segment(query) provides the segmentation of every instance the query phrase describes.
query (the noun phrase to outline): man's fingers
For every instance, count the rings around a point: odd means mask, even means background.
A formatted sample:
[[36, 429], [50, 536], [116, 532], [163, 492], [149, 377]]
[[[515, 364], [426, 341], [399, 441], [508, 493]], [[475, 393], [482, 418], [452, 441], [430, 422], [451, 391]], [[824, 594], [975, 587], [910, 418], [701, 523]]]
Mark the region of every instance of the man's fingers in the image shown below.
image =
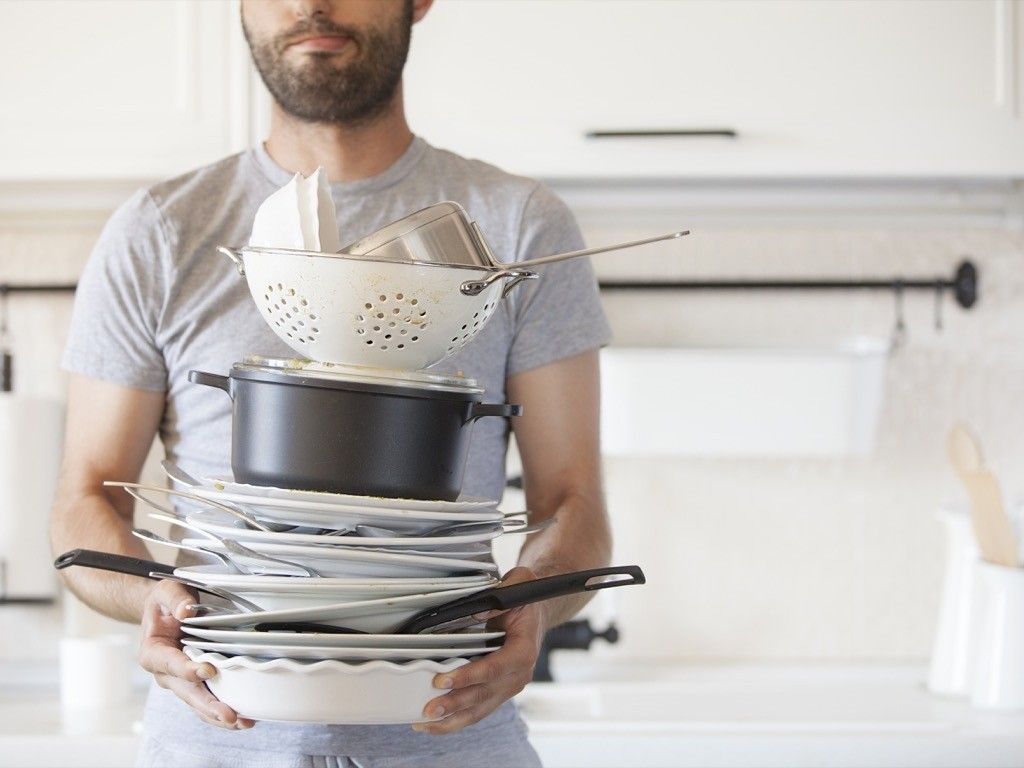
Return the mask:
[[139, 662], [143, 668], [154, 674], [166, 674], [190, 683], [195, 683], [210, 679], [216, 675], [216, 669], [208, 663], [198, 664], [190, 660], [178, 647], [176, 641], [172, 642], [158, 638], [152, 638], [144, 641], [140, 650]]
[[253, 721], [243, 718], [239, 718], [233, 709], [217, 699], [202, 683], [190, 683], [177, 677], [166, 675], [156, 675], [158, 683], [172, 691], [187, 704], [194, 709], [203, 720], [211, 724], [230, 729], [241, 727], [252, 727]]
[[414, 730], [433, 735], [439, 735], [452, 733], [481, 720], [490, 714], [511, 696], [500, 694], [489, 696], [483, 696], [479, 703], [468, 708], [459, 710], [436, 722], [413, 724]]
[[434, 687], [455, 689], [476, 685], [492, 683], [521, 669], [532, 669], [536, 660], [536, 645], [525, 637], [507, 636], [505, 644], [500, 649], [449, 672], [436, 675], [433, 681]]

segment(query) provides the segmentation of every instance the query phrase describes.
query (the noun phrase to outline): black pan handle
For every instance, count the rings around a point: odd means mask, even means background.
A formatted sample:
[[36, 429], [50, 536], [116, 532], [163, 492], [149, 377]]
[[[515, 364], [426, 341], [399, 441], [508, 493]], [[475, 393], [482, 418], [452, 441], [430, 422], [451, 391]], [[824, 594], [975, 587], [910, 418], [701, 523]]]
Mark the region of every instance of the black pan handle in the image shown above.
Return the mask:
[[[608, 588], [645, 583], [646, 579], [639, 566], [631, 565], [584, 570], [537, 579], [502, 587], [494, 587], [445, 604], [413, 616], [393, 633], [417, 633], [436, 626], [491, 610], [505, 610], [536, 602], [561, 596]], [[613, 575], [630, 577], [625, 579], [589, 583], [593, 578]]]
[[523, 411], [523, 407], [517, 404], [499, 403], [490, 403], [474, 402], [470, 404], [469, 414], [464, 422], [468, 423], [480, 418], [494, 416], [506, 418], [520, 416]]
[[92, 568], [148, 578], [158, 578], [149, 575], [154, 572], [172, 574], [175, 570], [174, 566], [163, 564], [155, 561], [116, 554], [84, 549], [75, 549], [64, 553], [57, 557], [54, 563], [55, 569], [63, 569], [72, 566], [79, 566]]
[[194, 370], [190, 370], [188, 376], [189, 381], [195, 383], [220, 389], [224, 391], [230, 396], [232, 395], [230, 384], [231, 379], [227, 376]]

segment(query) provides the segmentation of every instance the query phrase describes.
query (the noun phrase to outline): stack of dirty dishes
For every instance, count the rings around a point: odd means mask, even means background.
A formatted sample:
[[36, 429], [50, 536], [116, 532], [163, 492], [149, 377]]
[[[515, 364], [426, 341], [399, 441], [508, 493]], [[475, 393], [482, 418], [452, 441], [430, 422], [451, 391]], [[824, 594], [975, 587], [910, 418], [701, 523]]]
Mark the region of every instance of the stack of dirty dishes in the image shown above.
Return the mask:
[[[183, 621], [183, 647], [192, 660], [210, 662], [220, 673], [208, 683], [213, 693], [243, 716], [260, 719], [339, 723], [403, 723], [423, 721], [422, 708], [435, 694], [431, 678], [499, 647], [504, 633], [484, 630], [473, 616], [482, 610], [465, 600], [497, 584], [497, 567], [491, 559], [491, 541], [499, 535], [526, 531], [526, 520], [501, 513], [492, 499], [463, 498], [453, 501], [390, 498], [256, 486], [219, 479], [195, 479], [174, 464], [163, 463], [174, 488], [113, 482], [153, 508], [150, 516], [184, 533], [172, 540], [139, 528], [133, 533], [146, 541], [192, 551], [213, 562], [174, 569], [172, 576], [200, 590], [194, 616]], [[178, 499], [176, 511], [153, 498], [159, 492]], [[459, 601], [466, 603], [469, 614], [457, 616]], [[427, 616], [443, 606], [445, 615]]]

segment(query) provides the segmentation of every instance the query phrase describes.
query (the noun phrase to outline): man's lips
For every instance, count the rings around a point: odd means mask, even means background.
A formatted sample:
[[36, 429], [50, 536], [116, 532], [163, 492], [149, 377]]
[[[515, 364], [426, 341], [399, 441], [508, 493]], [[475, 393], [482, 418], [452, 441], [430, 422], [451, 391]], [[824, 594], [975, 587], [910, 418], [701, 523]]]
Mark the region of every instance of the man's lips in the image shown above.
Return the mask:
[[301, 51], [322, 51], [335, 52], [343, 50], [352, 42], [352, 38], [346, 36], [334, 35], [322, 35], [301, 39], [291, 44], [287, 47]]

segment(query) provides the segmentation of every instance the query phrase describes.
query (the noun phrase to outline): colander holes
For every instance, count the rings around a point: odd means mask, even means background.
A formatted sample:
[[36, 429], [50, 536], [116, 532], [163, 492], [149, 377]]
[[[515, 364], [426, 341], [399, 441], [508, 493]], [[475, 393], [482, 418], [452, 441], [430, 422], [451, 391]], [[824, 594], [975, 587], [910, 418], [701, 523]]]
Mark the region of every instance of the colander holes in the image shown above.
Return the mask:
[[381, 302], [385, 302], [387, 298], [385, 295], [381, 295], [380, 294], [379, 299]]
[[385, 334], [384, 338], [386, 339], [390, 339], [392, 338], [392, 334]]
[[462, 330], [466, 330], [468, 326], [467, 324], [463, 324], [461, 328]]
[[400, 309], [396, 307], [392, 311], [394, 315], [400, 314]]
[[396, 327], [397, 323], [394, 321], [389, 321], [388, 326], [392, 328]]
[[290, 319], [292, 316], [291, 312], [286, 311], [285, 313], [285, 317]]
[[404, 329], [400, 329], [400, 335], [405, 335], [407, 334], [407, 330], [403, 328]]
[[307, 337], [307, 342], [309, 342], [311, 343], [315, 341], [315, 337], [311, 336]]
[[268, 294], [264, 294], [264, 299], [269, 302], [269, 296]]
[[452, 338], [452, 342], [455, 343], [458, 341], [458, 336]]
[[281, 283], [278, 283], [277, 285], [277, 289], [279, 290], [283, 290], [283, 287]]
[[305, 324], [303, 320], [299, 319], [298, 321], [297, 319], [297, 324], [300, 326], [304, 326]]
[[404, 344], [399, 343], [397, 346], [398, 349], [404, 349]]
[[419, 340], [419, 337], [417, 336], [412, 336], [411, 339], [411, 341], [415, 342]]
[[419, 312], [419, 316], [421, 317], [425, 317], [427, 314], [426, 310], [422, 310]]
[[294, 288], [290, 288], [288, 289], [288, 293], [290, 296], [294, 296], [296, 292]]
[[414, 299], [416, 298], [412, 299], [411, 298], [410, 304], [414, 306], [418, 304], [418, 299]]
[[479, 314], [479, 312], [475, 312], [473, 315], [474, 320], [475, 319], [478, 318]]
[[297, 333], [298, 332], [298, 328], [294, 325], [291, 325], [291, 330]]
[[404, 299], [404, 295], [402, 293], [398, 293], [397, 295], [396, 293], [396, 300], [400, 301]]
[[272, 307], [276, 310], [280, 309], [280, 308], [279, 304], [275, 302]]
[[308, 304], [307, 300], [303, 298], [300, 298], [299, 303], [302, 306], [307, 306]]
[[359, 322], [363, 322], [365, 321], [365, 317], [362, 315], [357, 315], [357, 319]]
[[372, 304], [370, 303], [365, 303], [364, 307], [367, 309], [372, 309]]
[[274, 289], [272, 285], [268, 285], [267, 290], [269, 292], [273, 292]]
[[294, 338], [291, 332], [286, 332], [287, 337], [290, 338]]
[[375, 332], [379, 332], [381, 329], [382, 328], [378, 325], [376, 325], [372, 328]]
[[388, 348], [388, 346], [386, 345], [381, 345], [380, 348], [382, 350], [387, 350]]
[[368, 339], [366, 342], [367, 345], [371, 345], [372, 346], [374, 342], [373, 341], [372, 339]]
[[317, 334], [319, 333], [319, 329], [316, 327], [311, 327], [310, 329], [312, 333]]
[[381, 319], [385, 316], [383, 312], [379, 312], [376, 316], [377, 318]]
[[316, 314], [310, 313], [309, 318], [312, 320], [317, 320], [318, 318]]
[[357, 333], [361, 335], [365, 334], [366, 330], [362, 328], [358, 328], [360, 329], [357, 329]]

